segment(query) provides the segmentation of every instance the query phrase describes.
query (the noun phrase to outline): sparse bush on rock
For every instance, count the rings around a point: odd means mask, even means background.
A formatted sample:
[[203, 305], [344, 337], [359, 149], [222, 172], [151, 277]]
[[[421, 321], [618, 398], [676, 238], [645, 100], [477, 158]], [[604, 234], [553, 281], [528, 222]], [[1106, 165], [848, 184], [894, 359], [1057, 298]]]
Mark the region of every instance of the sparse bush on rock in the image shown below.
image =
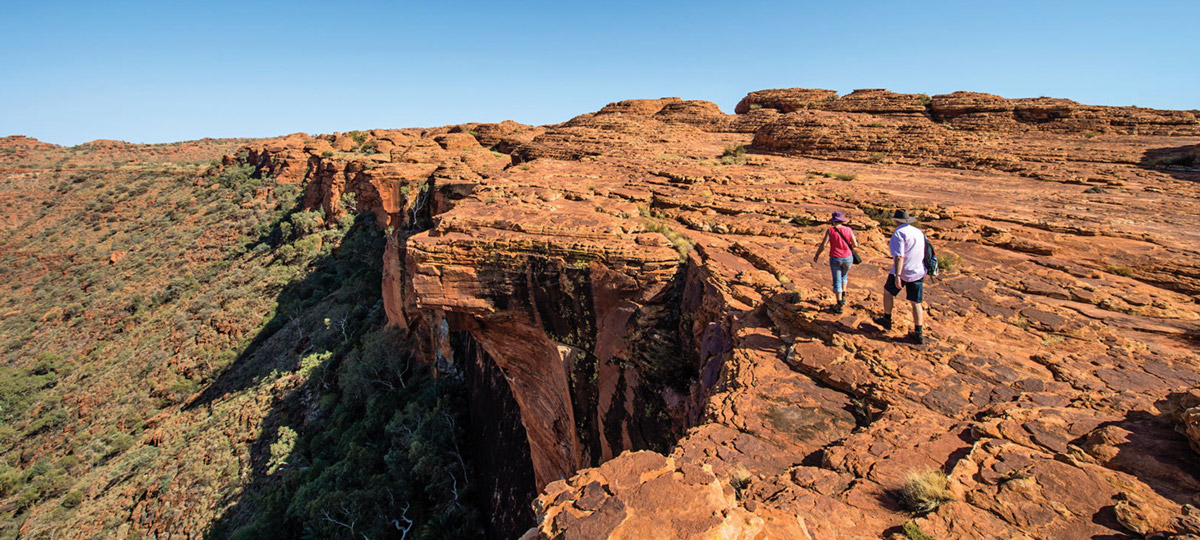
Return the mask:
[[954, 500], [949, 490], [947, 476], [939, 471], [927, 470], [925, 471], [913, 472], [908, 475], [900, 491], [902, 502], [912, 511], [922, 513], [932, 511], [942, 504]]

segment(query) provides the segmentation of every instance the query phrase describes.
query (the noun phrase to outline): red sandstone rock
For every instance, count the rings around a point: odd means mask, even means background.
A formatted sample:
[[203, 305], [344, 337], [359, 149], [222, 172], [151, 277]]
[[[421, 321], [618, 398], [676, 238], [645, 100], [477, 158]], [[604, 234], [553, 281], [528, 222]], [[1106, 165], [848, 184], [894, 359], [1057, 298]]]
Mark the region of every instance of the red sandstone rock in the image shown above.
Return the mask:
[[813, 108], [830, 111], [857, 112], [887, 115], [922, 114], [926, 113], [930, 98], [922, 94], [899, 94], [883, 89], [859, 89], [837, 99], [817, 104]]
[[837, 99], [837, 92], [832, 90], [793, 88], [785, 89], [763, 90], [752, 92], [740, 101], [735, 108], [735, 113], [741, 115], [760, 108], [775, 109], [782, 113], [786, 113], [804, 109], [813, 108], [814, 105], [832, 101]]
[[37, 151], [35, 150], [47, 151], [56, 149], [59, 146], [52, 144], [43, 142], [35, 138], [18, 135], [12, 135], [10, 136], [0, 137], [0, 148], [9, 149], [16, 151]]
[[1200, 132], [1200, 118], [1195, 111], [1166, 111], [1133, 107], [1106, 107], [1082, 105], [1069, 100], [1046, 98], [1006, 99], [995, 95], [967, 92], [955, 92], [951, 94], [933, 96], [930, 102], [930, 110], [934, 119], [961, 129], [984, 131], [1040, 130], [1093, 135], [1100, 133], [1111, 133], [1153, 135], [1195, 135]]
[[874, 159], [878, 161], [890, 156], [894, 159], [925, 160], [940, 160], [960, 154], [965, 150], [966, 142], [962, 136], [920, 116], [913, 118], [889, 118], [868, 114], [813, 111], [803, 111], [786, 114], [756, 130], [752, 147], [766, 151], [862, 160]]
[[697, 100], [670, 102], [655, 113], [654, 117], [664, 122], [689, 124], [705, 131], [726, 131], [730, 120], [729, 116], [723, 113], [715, 103]]
[[1178, 428], [1188, 439], [1192, 448], [1200, 454], [1200, 388], [1194, 388], [1177, 399], [1177, 416], [1179, 424]]
[[543, 132], [545, 128], [525, 125], [509, 120], [496, 124], [468, 124], [452, 128], [451, 133], [458, 131], [473, 132], [480, 145], [505, 153], [509, 153], [522, 144], [528, 143], [535, 137]]
[[647, 116], [656, 114], [669, 105], [676, 104], [681, 102], [680, 98], [676, 97], [671, 98], [651, 99], [640, 99], [628, 100], [610, 103], [595, 113], [599, 115], [618, 113], [623, 114], [631, 114]]

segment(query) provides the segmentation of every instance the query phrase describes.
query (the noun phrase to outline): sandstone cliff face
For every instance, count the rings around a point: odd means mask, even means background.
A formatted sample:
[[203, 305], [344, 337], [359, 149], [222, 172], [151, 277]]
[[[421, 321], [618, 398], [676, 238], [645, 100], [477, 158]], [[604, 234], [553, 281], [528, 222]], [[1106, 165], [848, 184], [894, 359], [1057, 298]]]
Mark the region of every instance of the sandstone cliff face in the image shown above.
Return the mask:
[[[631, 417], [640, 374], [628, 365], [636, 361], [630, 349], [637, 332], [653, 325], [646, 312], [661, 305], [678, 260], [678, 253], [657, 235], [643, 233], [640, 221], [597, 212], [591, 190], [607, 190], [621, 173], [611, 169], [582, 169], [541, 163], [497, 182], [483, 182], [477, 196], [460, 203], [459, 210], [442, 217], [434, 228], [410, 240], [408, 258], [417, 308], [454, 314], [451, 326], [466, 328], [508, 377], [521, 408], [531, 447], [539, 487], [612, 455], [629, 444], [631, 427], [623, 418]], [[606, 384], [620, 384], [625, 395], [596, 392]], [[554, 177], [554, 190], [540, 182]], [[579, 406], [590, 397], [594, 410]], [[625, 203], [627, 211], [638, 212], [633, 203]]]
[[[977, 169], [993, 169], [1035, 177], [1052, 174], [1041, 164], [1080, 161], [1135, 163], [1145, 158], [1138, 148], [1120, 144], [1104, 144], [1109, 136], [1124, 135], [1195, 137], [1200, 134], [1200, 118], [1195, 111], [1168, 111], [1130, 107], [1104, 107], [1081, 105], [1070, 100], [1046, 98], [1008, 99], [989, 94], [962, 92], [933, 96], [898, 94], [883, 90], [857, 90], [842, 97], [801, 89], [753, 92], [739, 104], [740, 118], [768, 110], [780, 112], [765, 122], [754, 122], [752, 147], [761, 151], [811, 157]], [[1068, 144], [1077, 140], [1094, 141], [1101, 144]], [[1175, 159], [1187, 161], [1186, 155]]]
[[[1181, 204], [1194, 206], [1195, 187], [1138, 167], [1149, 149], [1196, 141], [1192, 113], [1082, 106], [1066, 100], [1016, 100], [963, 92], [930, 98], [866, 89], [839, 98], [830, 91], [778, 90], [751, 93], [730, 117], [709, 103], [667, 99], [618, 102], [511, 143], [514, 164], [488, 169], [460, 158], [399, 174], [388, 162], [366, 170], [313, 157], [312, 202], [326, 207], [348, 192], [384, 223], [421, 232], [396, 236], [391, 307], [397, 325], [445, 326], [468, 335], [479, 361], [495, 364], [509, 385], [529, 448], [540, 521], [527, 537], [879, 538], [907, 524], [939, 537], [1064, 538], [1127, 531], [1189, 533], [1184, 508], [1200, 488], [1186, 443], [1173, 434], [1176, 419], [1158, 409], [1161, 398], [1200, 380], [1200, 364], [1184, 340], [1196, 332], [1194, 254], [1164, 256], [1193, 240], [1188, 228], [1163, 229], [1150, 219], [1168, 203], [1158, 186], [1168, 182]], [[935, 342], [919, 349], [903, 344], [868, 321], [878, 306], [886, 233], [867, 217], [895, 205], [914, 208], [927, 219], [923, 227], [960, 265], [930, 289]], [[869, 261], [855, 272], [851, 315], [826, 315], [824, 271], [805, 264], [822, 229], [810, 226], [835, 208], [854, 216]], [[908, 473], [927, 468], [947, 473], [955, 501], [912, 519], [896, 494]], [[410, 199], [383, 196], [405, 182], [426, 182], [434, 200], [427, 227], [408, 217]], [[738, 142], [791, 157], [749, 155], [744, 165], [704, 163]], [[428, 132], [447, 151], [472, 147]], [[979, 170], [971, 173], [908, 167], [904, 164]], [[1189, 210], [1171, 220], [1197, 220]]]
[[[1084, 106], [1063, 99], [1012, 100], [964, 91], [934, 98], [863, 89], [839, 98], [830, 91], [792, 90], [753, 92], [728, 116], [711, 104], [673, 99], [623, 101], [544, 129], [529, 128], [521, 141], [488, 135], [514, 159], [496, 166], [441, 154], [396, 169], [397, 153], [369, 169], [313, 156], [309, 166], [310, 202], [331, 212], [343, 192], [399, 231], [389, 252], [389, 313], [395, 324], [464, 332], [479, 361], [499, 368], [516, 404], [537, 489], [538, 524], [526, 537], [567, 538], [879, 538], [908, 525], [940, 538], [1075, 538], [1120, 531], [1188, 533], [1187, 509], [1200, 488], [1191, 451], [1173, 426], [1190, 426], [1190, 408], [1175, 416], [1159, 408], [1166, 395], [1200, 381], [1200, 362], [1187, 342], [1197, 331], [1194, 235], [1194, 211], [1174, 212], [1166, 229], [1156, 219], [1167, 206], [1195, 209], [1196, 186], [1144, 168], [1148, 149], [1194, 144], [1199, 133], [1193, 113]], [[934, 344], [913, 348], [875, 326], [887, 231], [868, 218], [895, 205], [917, 210], [925, 229], [958, 264], [930, 290]], [[825, 314], [825, 271], [805, 264], [822, 229], [811, 225], [836, 208], [853, 216], [868, 262], [854, 271], [850, 315]], [[908, 515], [897, 493], [909, 473], [930, 468], [947, 474], [954, 500], [927, 514]], [[479, 125], [445, 134], [425, 132], [408, 147], [461, 152], [474, 142], [448, 134], [515, 132], [513, 127]], [[423, 219], [397, 186], [424, 182], [434, 202]], [[787, 157], [754, 154], [730, 164], [705, 163], [736, 143]], [[433, 331], [434, 351], [454, 349]]]
[[845, 159], [882, 160], [890, 157], [915, 163], [930, 162], [951, 158], [965, 151], [968, 139], [919, 115], [904, 117], [883, 117], [865, 113], [840, 113], [807, 110], [788, 114], [755, 130], [752, 147], [757, 149]]
[[741, 115], [762, 109], [773, 109], [783, 113], [811, 110], [863, 113], [890, 116], [922, 115], [954, 129], [973, 131], [1000, 132], [1040, 131], [1094, 135], [1104, 133], [1135, 135], [1194, 136], [1200, 134], [1200, 111], [1174, 111], [1132, 107], [1090, 106], [1069, 100], [1043, 97], [1037, 98], [1008, 99], [990, 94], [961, 91], [932, 97], [921, 94], [900, 94], [881, 89], [861, 89], [840, 97], [834, 91], [794, 88], [752, 92], [737, 105], [734, 112]]

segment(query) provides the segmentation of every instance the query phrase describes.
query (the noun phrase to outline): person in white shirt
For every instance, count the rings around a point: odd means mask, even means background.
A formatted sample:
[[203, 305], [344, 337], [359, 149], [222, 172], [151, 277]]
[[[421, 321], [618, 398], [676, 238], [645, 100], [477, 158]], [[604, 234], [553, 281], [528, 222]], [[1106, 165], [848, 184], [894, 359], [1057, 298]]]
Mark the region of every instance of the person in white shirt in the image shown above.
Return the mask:
[[912, 306], [912, 314], [915, 327], [910, 337], [914, 343], [922, 345], [925, 341], [924, 330], [923, 281], [926, 275], [926, 270], [924, 265], [926, 240], [924, 234], [911, 224], [917, 219], [910, 216], [907, 210], [899, 209], [894, 212], [892, 219], [897, 226], [889, 241], [889, 248], [894, 262], [884, 285], [884, 315], [874, 320], [885, 330], [892, 330], [892, 315], [894, 304], [894, 298], [903, 288]]

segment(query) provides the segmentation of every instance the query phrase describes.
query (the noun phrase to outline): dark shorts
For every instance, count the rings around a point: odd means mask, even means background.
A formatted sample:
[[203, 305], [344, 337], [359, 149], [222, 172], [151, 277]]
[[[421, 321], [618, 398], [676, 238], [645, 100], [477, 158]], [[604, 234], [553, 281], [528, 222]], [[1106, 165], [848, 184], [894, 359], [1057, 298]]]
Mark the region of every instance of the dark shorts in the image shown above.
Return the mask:
[[[903, 287], [906, 291], [906, 299], [915, 303], [922, 303], [923, 299], [923, 279], [912, 282], [903, 282]], [[883, 289], [893, 296], [897, 296], [901, 290], [895, 286], [895, 276], [888, 274]]]

